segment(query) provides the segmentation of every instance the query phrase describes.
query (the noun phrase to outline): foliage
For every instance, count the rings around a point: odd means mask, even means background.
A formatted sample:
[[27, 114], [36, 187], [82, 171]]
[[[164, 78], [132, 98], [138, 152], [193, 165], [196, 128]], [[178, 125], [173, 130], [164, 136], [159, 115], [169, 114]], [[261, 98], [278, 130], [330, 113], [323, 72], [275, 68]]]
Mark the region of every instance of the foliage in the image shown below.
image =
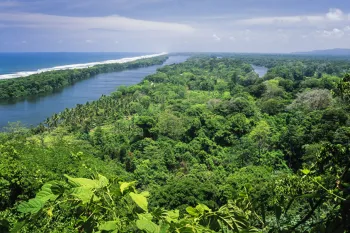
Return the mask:
[[[349, 76], [343, 73], [349, 69], [349, 63], [345, 60], [293, 56], [221, 54], [221, 56], [195, 55], [184, 63], [160, 68], [157, 73], [149, 76], [137, 85], [120, 88], [113, 94], [54, 115], [33, 129], [25, 129], [18, 124], [9, 125], [6, 132], [0, 134], [0, 231], [47, 232], [143, 232], [150, 233], [187, 232], [348, 232], [350, 227], [349, 198], [349, 148], [350, 137], [348, 88]], [[250, 64], [263, 65], [270, 69], [262, 79], [257, 77]]]
[[124, 63], [98, 65], [83, 69], [66, 70], [45, 72], [29, 76], [29, 77], [6, 80], [0, 80], [0, 100], [4, 100], [21, 98], [51, 93], [60, 89], [66, 86], [71, 85], [81, 80], [87, 79], [101, 73], [114, 72], [129, 69], [133, 69], [162, 63], [168, 58], [165, 56], [160, 56], [160, 57], [144, 59], [132, 62]]

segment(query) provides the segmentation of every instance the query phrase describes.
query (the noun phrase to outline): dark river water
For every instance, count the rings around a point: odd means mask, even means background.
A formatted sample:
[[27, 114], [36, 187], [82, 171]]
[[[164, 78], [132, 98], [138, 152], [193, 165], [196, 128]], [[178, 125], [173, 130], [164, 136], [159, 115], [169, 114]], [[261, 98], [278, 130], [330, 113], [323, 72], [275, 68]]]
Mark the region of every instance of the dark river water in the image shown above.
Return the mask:
[[79, 104], [84, 104], [89, 101], [98, 100], [103, 94], [107, 95], [113, 92], [121, 85], [131, 85], [139, 83], [146, 76], [155, 73], [157, 69], [165, 65], [184, 62], [189, 57], [183, 56], [172, 56], [162, 65], [160, 65], [113, 73], [101, 74], [89, 79], [81, 81], [60, 91], [47, 96], [33, 98], [17, 102], [0, 102], [0, 129], [7, 125], [10, 122], [15, 122], [19, 121], [27, 126], [36, 125], [43, 121], [55, 113], [61, 112], [66, 108], [72, 108]]
[[255, 71], [259, 76], [259, 77], [263, 77], [267, 72], [268, 70], [269, 69], [265, 67], [252, 65], [252, 66]]

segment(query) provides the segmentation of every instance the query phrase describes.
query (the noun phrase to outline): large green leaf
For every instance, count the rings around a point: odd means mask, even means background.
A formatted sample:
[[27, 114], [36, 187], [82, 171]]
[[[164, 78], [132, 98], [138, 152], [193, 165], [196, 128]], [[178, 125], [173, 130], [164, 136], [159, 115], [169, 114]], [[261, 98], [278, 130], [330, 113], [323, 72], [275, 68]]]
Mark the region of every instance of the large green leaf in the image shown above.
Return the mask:
[[225, 228], [239, 232], [243, 230], [244, 230], [248, 229], [249, 224], [246, 216], [243, 210], [236, 206], [234, 202], [230, 201], [228, 201], [230, 202], [226, 205], [220, 208], [213, 217], [214, 217], [222, 229], [224, 226]]
[[198, 217], [200, 215], [199, 211], [195, 208], [189, 206], [189, 207], [186, 208], [187, 213], [191, 215], [191, 216]]
[[44, 207], [45, 203], [49, 201], [53, 201], [57, 199], [58, 195], [54, 194], [52, 191], [52, 187], [58, 183], [54, 182], [51, 182], [43, 185], [41, 189], [36, 195], [35, 199], [31, 199], [27, 202], [24, 202], [19, 205], [17, 209], [19, 211], [23, 213], [29, 213], [34, 214], [38, 212]]
[[63, 194], [65, 190], [65, 187], [62, 185], [57, 183], [53, 183], [55, 184], [52, 184], [51, 188], [51, 192], [56, 195], [59, 196]]
[[74, 187], [85, 187], [90, 189], [99, 188], [100, 186], [98, 182], [98, 181], [85, 178], [74, 178], [67, 175], [63, 175], [68, 179], [69, 184], [70, 184]]
[[103, 188], [108, 186], [109, 185], [109, 181], [106, 177], [99, 174], [98, 175], [98, 179], [99, 177], [98, 182], [98, 188]]
[[168, 233], [168, 229], [171, 227], [167, 224], [161, 224], [159, 233]]
[[137, 194], [133, 192], [132, 192], [128, 194], [130, 195], [130, 196], [135, 203], [142, 209], [146, 212], [148, 212], [148, 203], [147, 198], [143, 195], [141, 194]]
[[167, 211], [165, 214], [165, 220], [170, 223], [174, 222], [175, 223], [179, 222], [178, 221], [179, 215], [179, 210], [175, 210], [173, 211]]
[[202, 204], [198, 204], [196, 207], [196, 208], [200, 214], [204, 214], [205, 210], [206, 211], [210, 212], [211, 211], [206, 205]]
[[107, 222], [106, 222], [100, 225], [98, 228], [100, 231], [116, 231], [118, 228], [119, 222], [117, 221], [109, 221]]
[[40, 199], [36, 198], [32, 199], [31, 198], [28, 202], [24, 202], [20, 204], [17, 208], [18, 211], [22, 213], [29, 213], [33, 214], [37, 213], [43, 208], [45, 203]]
[[94, 193], [92, 189], [89, 187], [79, 187], [72, 189], [71, 195], [79, 199], [84, 204], [88, 203], [92, 200], [93, 201], [98, 201], [99, 199]]
[[136, 181], [132, 181], [134, 182], [119, 182], [120, 188], [121, 193], [125, 193], [123, 192], [129, 188], [129, 187], [133, 187], [135, 185]]
[[160, 226], [159, 226], [151, 221], [152, 220], [152, 216], [149, 214], [139, 214], [139, 220], [136, 221], [136, 225], [138, 228], [139, 229], [147, 232], [148, 233], [160, 233]]
[[55, 195], [52, 191], [52, 189], [51, 189], [54, 184], [55, 183], [47, 183], [43, 185], [40, 191], [36, 194], [36, 198], [34, 199], [39, 199], [43, 201], [44, 205], [48, 200], [54, 201], [58, 196], [59, 195]]

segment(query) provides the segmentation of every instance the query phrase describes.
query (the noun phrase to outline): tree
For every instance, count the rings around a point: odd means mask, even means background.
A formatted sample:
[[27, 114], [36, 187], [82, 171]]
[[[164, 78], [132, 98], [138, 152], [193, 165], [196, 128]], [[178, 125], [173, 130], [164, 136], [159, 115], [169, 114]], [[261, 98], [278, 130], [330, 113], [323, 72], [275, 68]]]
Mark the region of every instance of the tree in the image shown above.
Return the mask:
[[272, 98], [267, 100], [263, 99], [260, 103], [259, 105], [260, 107], [262, 112], [271, 115], [275, 115], [281, 112], [285, 109], [285, 105], [283, 99], [279, 98]]
[[262, 154], [264, 148], [265, 149], [268, 144], [267, 144], [269, 137], [271, 133], [270, 127], [268, 123], [265, 121], [263, 120], [259, 122], [258, 123], [252, 130], [249, 135], [249, 136], [257, 145], [259, 152], [259, 158]]
[[348, 103], [350, 102], [350, 74], [345, 74], [343, 79], [338, 85], [338, 89], [337, 87], [336, 94], [338, 94], [341, 98], [342, 100]]
[[332, 97], [330, 91], [325, 89], [313, 89], [315, 90], [310, 90], [297, 94], [297, 98], [294, 100], [292, 104], [288, 106], [288, 109], [298, 109], [302, 110], [307, 111], [319, 110], [327, 108], [331, 104], [332, 100]]
[[152, 137], [151, 129], [156, 125], [154, 118], [149, 116], [141, 116], [137, 118], [136, 117], [135, 124], [143, 130], [143, 137]]

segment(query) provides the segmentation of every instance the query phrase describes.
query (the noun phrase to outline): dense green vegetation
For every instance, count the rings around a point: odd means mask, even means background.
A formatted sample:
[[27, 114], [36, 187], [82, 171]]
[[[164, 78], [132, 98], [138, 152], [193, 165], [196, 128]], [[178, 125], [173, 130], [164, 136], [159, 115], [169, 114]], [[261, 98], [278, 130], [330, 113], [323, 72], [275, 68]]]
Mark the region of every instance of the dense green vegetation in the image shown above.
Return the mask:
[[101, 73], [115, 72], [130, 69], [134, 69], [154, 65], [162, 64], [167, 58], [167, 56], [160, 56], [158, 57], [142, 59], [133, 62], [97, 65], [89, 68], [81, 69], [65, 70], [45, 72], [21, 78], [0, 80], [0, 100], [4, 100], [21, 98], [51, 93], [62, 88], [73, 84], [81, 80], [87, 79]]
[[260, 63], [261, 58], [220, 58], [200, 56], [192, 58], [184, 63], [160, 68], [157, 73], [147, 77], [138, 85], [120, 88], [110, 96], [103, 96], [99, 100], [56, 114], [34, 129], [24, 129], [16, 125], [10, 125], [5, 133], [0, 134], [0, 232], [140, 232], [153, 233], [182, 232], [350, 232], [350, 158], [349, 153], [350, 131], [349, 115], [350, 91], [350, 75], [346, 74], [350, 66], [345, 66], [343, 61], [332, 61], [333, 71], [321, 70], [329, 61], [311, 60], [296, 60], [269, 58], [273, 64], [265, 78], [259, 78], [249, 63]]

